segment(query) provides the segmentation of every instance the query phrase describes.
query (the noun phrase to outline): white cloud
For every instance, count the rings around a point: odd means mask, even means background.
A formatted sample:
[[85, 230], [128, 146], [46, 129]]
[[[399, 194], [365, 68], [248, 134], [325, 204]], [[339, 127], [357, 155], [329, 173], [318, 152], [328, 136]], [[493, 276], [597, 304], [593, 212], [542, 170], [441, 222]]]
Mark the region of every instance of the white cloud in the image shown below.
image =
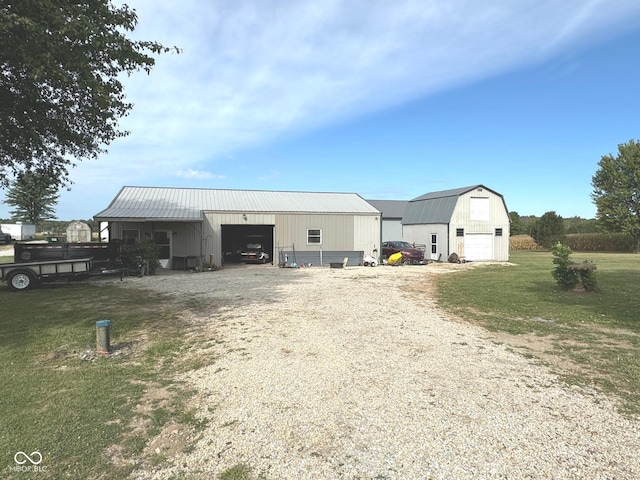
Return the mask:
[[123, 79], [128, 97], [136, 106], [120, 124], [132, 134], [115, 142], [98, 162], [86, 162], [71, 173], [78, 186], [96, 192], [105, 185], [164, 184], [175, 174], [188, 181], [225, 178], [206, 172], [220, 169], [235, 161], [229, 158], [234, 151], [274, 140], [278, 137], [355, 117], [529, 64], [538, 63], [637, 25], [640, 15], [640, 2], [557, 0], [449, 0], [445, 2], [418, 0], [377, 1], [363, 0], [219, 0], [211, 3], [200, 0], [131, 0], [127, 3], [138, 11], [139, 24], [134, 36], [180, 47], [184, 53], [160, 55], [150, 75], [139, 73]]
[[192, 0], [181, 2], [138, 0], [130, 2], [139, 12], [139, 36], [183, 48], [182, 55], [162, 55], [150, 76], [136, 75], [127, 80], [128, 90], [137, 106], [125, 125], [133, 133], [126, 148], [141, 148], [148, 153], [139, 163], [181, 161], [185, 166], [199, 164], [238, 149], [270, 140], [286, 132], [299, 131], [384, 108], [418, 97], [549, 58], [563, 49], [579, 47], [639, 14], [640, 7], [632, 2], [536, 1], [471, 1], [427, 2], [420, 0], [388, 2], [350, 1], [307, 1], [223, 0], [211, 3]]

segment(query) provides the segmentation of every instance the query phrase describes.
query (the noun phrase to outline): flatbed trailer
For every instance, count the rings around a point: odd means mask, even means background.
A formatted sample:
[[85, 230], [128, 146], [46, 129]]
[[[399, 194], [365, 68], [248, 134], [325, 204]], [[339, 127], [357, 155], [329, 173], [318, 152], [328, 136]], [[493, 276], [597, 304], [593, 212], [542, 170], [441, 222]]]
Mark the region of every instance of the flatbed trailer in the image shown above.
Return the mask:
[[23, 291], [29, 289], [42, 282], [50, 282], [60, 280], [77, 280], [87, 278], [91, 275], [92, 267], [92, 258], [79, 258], [75, 259], [24, 262], [5, 264], [0, 264], [0, 281], [7, 281], [10, 288], [14, 291]]

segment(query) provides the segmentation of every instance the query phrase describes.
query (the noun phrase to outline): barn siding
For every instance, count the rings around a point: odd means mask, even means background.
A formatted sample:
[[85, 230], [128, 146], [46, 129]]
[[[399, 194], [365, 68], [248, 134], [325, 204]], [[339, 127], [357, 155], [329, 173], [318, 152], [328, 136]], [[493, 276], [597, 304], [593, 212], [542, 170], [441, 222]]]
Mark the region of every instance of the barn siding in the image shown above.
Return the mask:
[[[460, 196], [452, 215], [449, 234], [450, 251], [464, 257], [464, 238], [456, 235], [457, 228], [464, 228], [464, 234], [490, 234], [493, 238], [493, 260], [508, 261], [509, 257], [509, 247], [510, 221], [502, 198], [485, 189], [481, 191], [473, 190]], [[489, 217], [487, 221], [471, 220], [471, 198], [489, 198]], [[502, 237], [495, 236], [496, 228], [502, 228]]]
[[[352, 250], [354, 239], [354, 216], [350, 215], [322, 214], [282, 214], [276, 216], [275, 229], [276, 247], [290, 247], [295, 245], [296, 250], [316, 251], [323, 250]], [[307, 229], [320, 229], [322, 233], [322, 244], [307, 244]]]
[[401, 219], [387, 219], [383, 218], [382, 229], [382, 241], [393, 241], [402, 240], [403, 228]]
[[[274, 254], [276, 258], [280, 250], [291, 250], [294, 245], [297, 252], [341, 251], [362, 251], [368, 253], [375, 248], [379, 248], [379, 215], [318, 214], [308, 213], [302, 214], [246, 213], [246, 221], [241, 213], [231, 213], [205, 212], [205, 220], [203, 230], [203, 256], [207, 262], [212, 254], [214, 263], [221, 264], [222, 260], [221, 241], [222, 225], [274, 225]], [[322, 241], [321, 245], [307, 244], [307, 229], [322, 229]]]
[[379, 216], [364, 215], [360, 216], [355, 216], [354, 221], [353, 234], [354, 236], [352, 249], [355, 251], [363, 251], [365, 255], [369, 255], [373, 254], [374, 250], [381, 253], [380, 244], [381, 228]]
[[425, 258], [430, 260], [431, 256], [431, 235], [436, 234], [438, 239], [437, 246], [437, 253], [441, 257], [438, 259], [442, 261], [447, 259], [449, 254], [448, 245], [448, 224], [417, 224], [413, 225], [403, 225], [403, 240], [412, 243], [426, 245]]

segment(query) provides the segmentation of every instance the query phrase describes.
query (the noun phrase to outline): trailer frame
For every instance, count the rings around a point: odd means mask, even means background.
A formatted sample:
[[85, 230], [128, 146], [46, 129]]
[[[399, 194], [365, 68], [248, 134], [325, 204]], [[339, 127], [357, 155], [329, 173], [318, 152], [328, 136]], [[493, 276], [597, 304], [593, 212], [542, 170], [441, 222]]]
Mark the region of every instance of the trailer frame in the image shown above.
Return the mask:
[[40, 283], [61, 280], [76, 280], [88, 278], [91, 274], [92, 262], [92, 257], [74, 259], [41, 261], [0, 264], [0, 281], [7, 281], [10, 289], [14, 291], [22, 291], [30, 289]]

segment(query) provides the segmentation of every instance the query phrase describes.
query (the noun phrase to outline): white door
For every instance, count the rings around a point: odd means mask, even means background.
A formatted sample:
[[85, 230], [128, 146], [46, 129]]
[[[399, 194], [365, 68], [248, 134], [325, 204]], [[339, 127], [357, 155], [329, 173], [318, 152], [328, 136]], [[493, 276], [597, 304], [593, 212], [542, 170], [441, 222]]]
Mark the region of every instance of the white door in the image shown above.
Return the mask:
[[464, 238], [464, 256], [467, 261], [489, 260], [493, 259], [493, 234], [466, 234]]
[[154, 233], [154, 243], [158, 249], [159, 255], [159, 261], [162, 268], [171, 268], [172, 233], [172, 230], [156, 230]]
[[430, 244], [428, 248], [430, 248], [430, 256], [429, 258], [434, 261], [439, 261], [438, 242], [438, 235], [436, 234], [431, 234], [430, 237]]

